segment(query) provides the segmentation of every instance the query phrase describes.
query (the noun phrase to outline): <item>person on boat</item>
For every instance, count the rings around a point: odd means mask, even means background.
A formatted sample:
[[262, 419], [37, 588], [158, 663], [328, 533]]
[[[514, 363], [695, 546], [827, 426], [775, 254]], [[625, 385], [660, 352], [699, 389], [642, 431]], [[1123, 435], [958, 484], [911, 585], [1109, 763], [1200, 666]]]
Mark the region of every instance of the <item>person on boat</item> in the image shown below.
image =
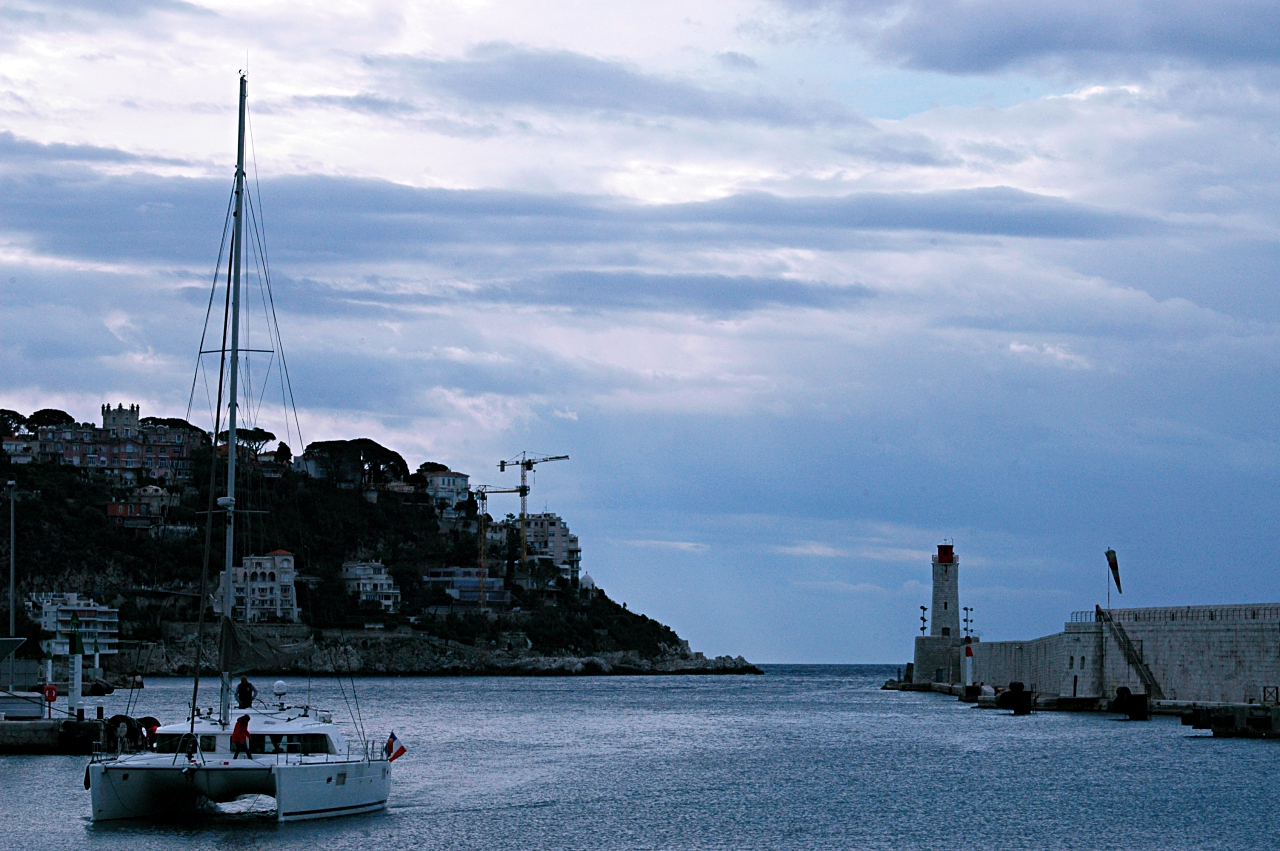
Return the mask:
[[258, 694], [258, 690], [248, 681], [246, 676], [242, 675], [239, 684], [236, 688], [236, 693], [239, 709], [248, 709], [252, 707], [252, 703]]
[[250, 739], [249, 730], [250, 716], [242, 715], [236, 722], [232, 732], [230, 740], [234, 754], [233, 759], [239, 758], [242, 752], [246, 758], [252, 759], [249, 743]]

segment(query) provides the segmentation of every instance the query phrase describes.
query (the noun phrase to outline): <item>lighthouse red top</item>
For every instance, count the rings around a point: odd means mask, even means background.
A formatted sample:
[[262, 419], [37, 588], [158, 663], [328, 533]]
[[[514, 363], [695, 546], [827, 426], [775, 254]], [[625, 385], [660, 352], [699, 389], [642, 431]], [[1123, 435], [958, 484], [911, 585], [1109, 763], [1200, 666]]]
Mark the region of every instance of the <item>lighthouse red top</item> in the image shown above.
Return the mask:
[[950, 564], [954, 562], [953, 553], [953, 545], [949, 544], [938, 544], [936, 560], [938, 564]]

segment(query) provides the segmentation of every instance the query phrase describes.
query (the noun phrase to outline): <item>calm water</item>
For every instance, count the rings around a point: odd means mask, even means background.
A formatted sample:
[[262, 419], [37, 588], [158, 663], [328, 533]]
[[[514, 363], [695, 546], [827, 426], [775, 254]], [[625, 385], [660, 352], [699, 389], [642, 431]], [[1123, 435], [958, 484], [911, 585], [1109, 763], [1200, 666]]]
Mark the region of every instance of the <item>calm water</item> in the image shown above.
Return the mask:
[[[109, 849], [269, 848], [612, 849], [972, 848], [995, 849], [1274, 848], [1280, 845], [1280, 742], [1216, 740], [1164, 718], [1141, 724], [1088, 715], [1038, 714], [1025, 719], [972, 708], [937, 695], [878, 691], [890, 668], [773, 666], [764, 677], [516, 679], [357, 679], [362, 714], [371, 738], [395, 730], [410, 752], [396, 763], [390, 809], [383, 814], [279, 826], [269, 817], [270, 799], [246, 803], [249, 813], [204, 817], [189, 824], [89, 823], [89, 797], [82, 787], [84, 757], [0, 757], [0, 811], [4, 848]], [[191, 687], [186, 680], [152, 680], [141, 707], [165, 721], [176, 719]], [[346, 714], [334, 680], [312, 682], [313, 702]], [[294, 698], [306, 693], [306, 681], [290, 680]], [[124, 702], [106, 697], [108, 715]]]

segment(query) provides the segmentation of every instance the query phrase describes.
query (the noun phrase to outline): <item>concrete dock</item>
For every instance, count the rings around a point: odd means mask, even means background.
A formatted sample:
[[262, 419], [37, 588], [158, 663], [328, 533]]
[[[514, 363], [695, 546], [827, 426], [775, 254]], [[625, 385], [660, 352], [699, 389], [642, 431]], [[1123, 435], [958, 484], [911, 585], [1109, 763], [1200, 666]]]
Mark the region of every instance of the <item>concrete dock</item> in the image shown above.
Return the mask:
[[0, 721], [0, 754], [33, 754], [88, 755], [93, 753], [95, 743], [105, 740], [105, 722], [94, 719], [85, 721], [52, 719]]

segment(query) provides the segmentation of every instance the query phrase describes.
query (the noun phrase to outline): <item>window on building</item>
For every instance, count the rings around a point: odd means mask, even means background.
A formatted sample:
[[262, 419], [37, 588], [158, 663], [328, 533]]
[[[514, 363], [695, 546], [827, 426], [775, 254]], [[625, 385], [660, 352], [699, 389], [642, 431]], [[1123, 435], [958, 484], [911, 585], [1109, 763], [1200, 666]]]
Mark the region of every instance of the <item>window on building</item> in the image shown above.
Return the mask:
[[1069, 669], [1074, 669], [1074, 662], [1075, 660], [1073, 656], [1068, 657], [1069, 666], [1068, 664]]

